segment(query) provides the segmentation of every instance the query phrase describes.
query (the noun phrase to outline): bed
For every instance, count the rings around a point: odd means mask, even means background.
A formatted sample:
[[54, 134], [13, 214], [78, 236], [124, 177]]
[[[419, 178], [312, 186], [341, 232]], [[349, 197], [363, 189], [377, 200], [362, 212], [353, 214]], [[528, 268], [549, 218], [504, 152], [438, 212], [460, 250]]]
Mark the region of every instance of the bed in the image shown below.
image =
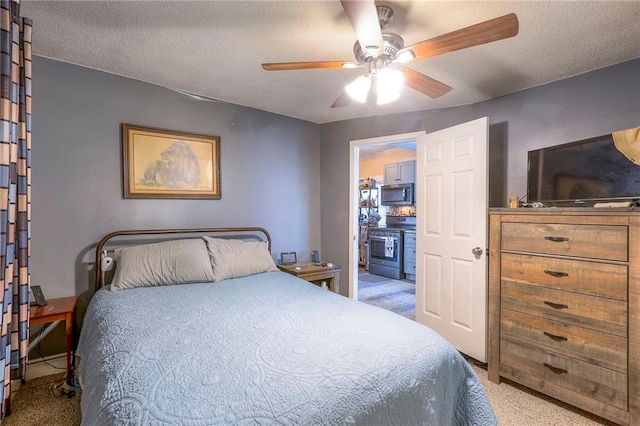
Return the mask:
[[[85, 314], [77, 350], [83, 392], [80, 400], [84, 425], [353, 425], [490, 425], [498, 424], [481, 383], [470, 366], [454, 348], [434, 331], [396, 314], [341, 296], [271, 267], [264, 271], [241, 276], [214, 276], [212, 280], [175, 284], [170, 282], [119, 289], [118, 268], [126, 272], [128, 252], [117, 251], [116, 275], [110, 285], [104, 285], [105, 245], [110, 238], [140, 231], [110, 234], [101, 241], [96, 252], [96, 291]], [[250, 252], [227, 248], [230, 239], [223, 238], [223, 252], [208, 252], [213, 271], [238, 261], [252, 263]], [[241, 228], [252, 233], [264, 233], [265, 245], [256, 245], [269, 254], [270, 242], [268, 233], [260, 228]], [[175, 256], [180, 250], [163, 250], [163, 257]], [[187, 230], [209, 234], [217, 230]], [[144, 260], [131, 256], [138, 266]], [[144, 256], [159, 255], [152, 251]], [[168, 236], [179, 230], [169, 230]], [[152, 231], [153, 235], [167, 231]]]

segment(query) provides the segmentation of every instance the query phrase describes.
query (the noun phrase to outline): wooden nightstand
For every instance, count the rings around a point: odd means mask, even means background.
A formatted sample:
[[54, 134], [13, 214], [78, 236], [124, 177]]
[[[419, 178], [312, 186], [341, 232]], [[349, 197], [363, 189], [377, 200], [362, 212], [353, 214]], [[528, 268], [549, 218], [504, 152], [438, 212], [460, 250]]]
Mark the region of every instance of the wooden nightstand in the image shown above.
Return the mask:
[[318, 266], [312, 262], [300, 262], [292, 265], [278, 265], [278, 268], [283, 271], [305, 280], [320, 286], [323, 281], [326, 282], [330, 290], [339, 294], [340, 266], [333, 264], [331, 267], [322, 265]]
[[65, 321], [67, 342], [66, 341], [67, 363], [67, 383], [73, 386], [72, 355], [73, 334], [75, 326], [74, 315], [78, 297], [75, 296], [52, 299], [47, 300], [47, 304], [42, 306], [31, 306], [29, 320], [31, 325], [44, 324], [56, 321]]

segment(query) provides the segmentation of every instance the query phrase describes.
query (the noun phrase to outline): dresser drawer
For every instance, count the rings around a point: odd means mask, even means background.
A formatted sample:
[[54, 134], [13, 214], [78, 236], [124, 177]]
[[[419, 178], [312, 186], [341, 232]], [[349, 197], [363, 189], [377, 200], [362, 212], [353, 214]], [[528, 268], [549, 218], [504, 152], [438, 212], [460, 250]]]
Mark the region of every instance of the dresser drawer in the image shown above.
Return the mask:
[[520, 341], [548, 350], [575, 358], [623, 373], [627, 374], [627, 339], [617, 336], [567, 324], [562, 322], [534, 316], [505, 309], [502, 313], [500, 327], [501, 336]]
[[627, 226], [599, 225], [590, 225], [530, 223], [520, 223], [508, 222], [502, 224], [501, 244], [503, 250], [508, 250], [565, 255], [610, 260], [627, 261], [628, 257], [627, 238], [628, 230]]
[[585, 362], [504, 337], [500, 342], [501, 351], [500, 356], [500, 363], [514, 368], [565, 388], [625, 410], [627, 409], [627, 375], [622, 373]]
[[610, 264], [559, 258], [508, 253], [503, 253], [501, 267], [503, 280], [519, 282], [588, 294], [627, 301], [627, 293], [628, 267], [624, 265]]
[[602, 332], [614, 334], [621, 337], [627, 337], [627, 302], [576, 293], [511, 282], [502, 280], [501, 289], [501, 308], [529, 314], [544, 318], [556, 320]]

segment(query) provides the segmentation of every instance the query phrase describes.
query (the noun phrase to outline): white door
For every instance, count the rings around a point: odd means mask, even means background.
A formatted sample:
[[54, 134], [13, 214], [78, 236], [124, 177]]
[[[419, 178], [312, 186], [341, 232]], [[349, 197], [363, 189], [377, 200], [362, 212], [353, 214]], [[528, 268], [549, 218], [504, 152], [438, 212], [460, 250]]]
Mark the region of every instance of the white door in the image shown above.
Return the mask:
[[429, 134], [418, 140], [416, 174], [417, 223], [416, 260], [416, 320], [441, 334], [460, 351], [482, 362], [486, 362], [487, 316], [487, 165], [488, 121], [486, 117]]

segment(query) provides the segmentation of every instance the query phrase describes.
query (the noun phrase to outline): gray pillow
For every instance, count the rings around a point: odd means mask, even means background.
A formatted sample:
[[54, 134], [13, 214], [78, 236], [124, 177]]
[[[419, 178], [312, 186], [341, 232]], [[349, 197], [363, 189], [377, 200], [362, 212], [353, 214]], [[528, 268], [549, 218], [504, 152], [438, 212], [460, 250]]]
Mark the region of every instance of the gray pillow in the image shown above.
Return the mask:
[[206, 243], [214, 276], [213, 281], [220, 281], [231, 278], [236, 278], [271, 271], [277, 271], [278, 269], [268, 250], [267, 242], [259, 241], [249, 241], [215, 238], [204, 236], [203, 238]]
[[213, 274], [206, 245], [202, 239], [189, 239], [173, 240], [116, 249], [114, 254], [117, 264], [114, 278], [111, 284], [111, 289], [116, 290], [149, 286], [156, 286], [213, 281]]

